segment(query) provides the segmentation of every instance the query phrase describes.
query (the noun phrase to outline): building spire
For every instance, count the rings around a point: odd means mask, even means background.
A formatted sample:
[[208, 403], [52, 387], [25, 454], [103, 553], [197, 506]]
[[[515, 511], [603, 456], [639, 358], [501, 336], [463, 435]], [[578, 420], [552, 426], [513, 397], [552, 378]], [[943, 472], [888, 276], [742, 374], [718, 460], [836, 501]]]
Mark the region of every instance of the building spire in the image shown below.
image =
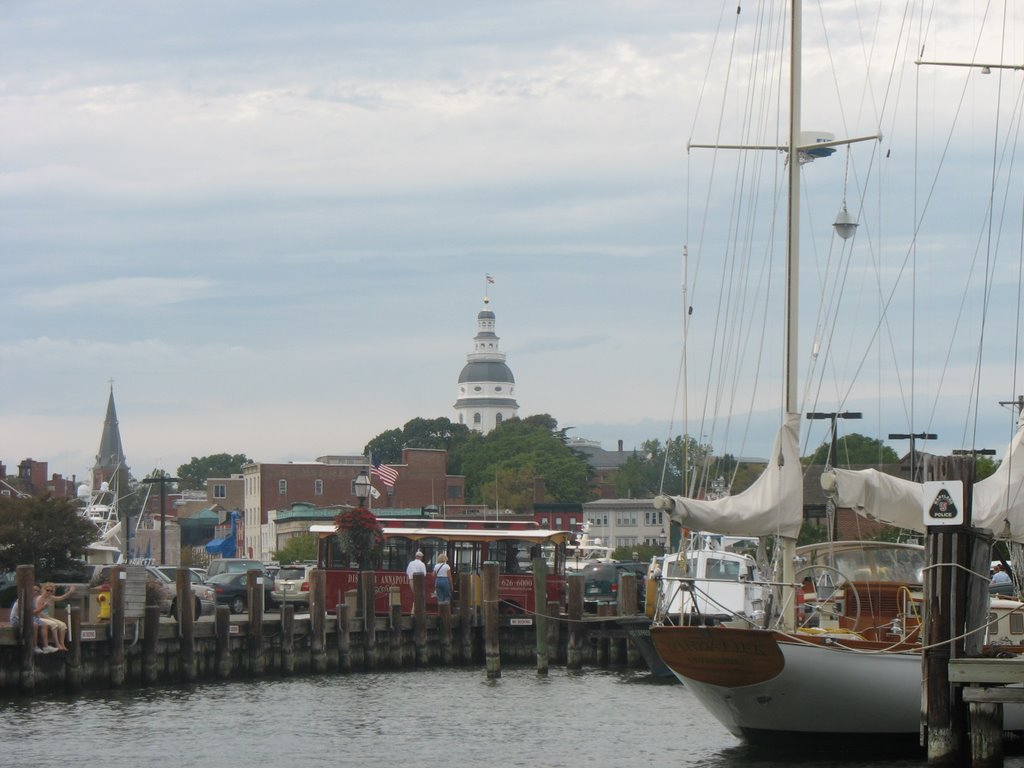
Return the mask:
[[102, 482], [109, 482], [119, 470], [127, 470], [120, 434], [113, 393], [113, 380], [110, 384], [110, 390], [99, 450], [96, 456], [96, 462], [92, 470], [94, 488], [98, 488]]

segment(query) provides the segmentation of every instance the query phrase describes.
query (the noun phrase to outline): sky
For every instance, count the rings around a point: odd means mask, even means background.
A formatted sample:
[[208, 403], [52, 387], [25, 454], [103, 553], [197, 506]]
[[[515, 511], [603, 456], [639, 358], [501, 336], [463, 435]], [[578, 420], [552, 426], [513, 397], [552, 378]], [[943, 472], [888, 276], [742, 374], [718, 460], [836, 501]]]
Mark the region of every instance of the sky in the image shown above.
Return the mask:
[[[10, 0], [0, 16], [0, 325], [0, 459], [12, 470], [24, 457], [49, 462], [50, 471], [83, 477], [94, 462], [111, 385], [128, 463], [137, 477], [214, 453], [241, 453], [262, 462], [307, 461], [326, 454], [358, 453], [376, 435], [416, 417], [454, 416], [457, 378], [471, 347], [488, 274], [497, 334], [516, 379], [520, 415], [549, 413], [574, 436], [598, 441], [607, 449], [679, 433], [678, 384], [683, 314], [683, 250], [695, 231], [689, 212], [695, 187], [687, 151], [720, 18], [730, 27], [736, 6], [662, 0], [546, 0], [542, 2], [177, 2], [169, 4]], [[1003, 446], [1010, 435], [996, 399], [1015, 396], [1008, 383], [985, 392], [982, 439]], [[772, 406], [759, 404], [754, 436], [745, 440], [743, 453], [763, 456], [771, 445]], [[837, 52], [858, 43], [849, 26], [833, 40]], [[1002, 377], [1016, 366], [1009, 345], [996, 361]], [[857, 4], [835, 2], [830, 11], [853, 20]], [[837, 161], [825, 178], [842, 180], [843, 165]], [[704, 351], [697, 342], [688, 356], [696, 367]]]

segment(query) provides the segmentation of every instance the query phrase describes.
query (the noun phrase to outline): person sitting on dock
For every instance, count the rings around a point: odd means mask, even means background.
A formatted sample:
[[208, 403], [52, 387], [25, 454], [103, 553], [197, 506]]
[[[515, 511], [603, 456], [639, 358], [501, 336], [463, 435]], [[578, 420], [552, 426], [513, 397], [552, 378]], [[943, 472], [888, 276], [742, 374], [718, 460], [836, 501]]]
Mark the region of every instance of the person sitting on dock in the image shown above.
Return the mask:
[[[41, 593], [40, 585], [33, 585], [31, 601], [32, 609], [32, 622], [34, 630], [33, 645], [36, 653], [48, 653], [58, 650], [56, 646], [51, 646], [49, 642], [49, 626], [45, 624], [35, 610], [35, 600]], [[10, 608], [9, 623], [13, 626], [20, 626], [20, 602], [16, 599]]]
[[73, 584], [65, 594], [57, 596], [55, 586], [51, 581], [43, 585], [42, 592], [36, 599], [35, 605], [37, 614], [42, 623], [48, 627], [53, 634], [57, 649], [66, 651], [67, 623], [52, 617], [52, 609], [56, 602], [60, 602], [68, 599], [74, 594], [75, 588]]
[[424, 555], [422, 551], [417, 550], [413, 560], [407, 565], [407, 576], [411, 587], [414, 575], [418, 573], [426, 576], [426, 567], [423, 561]]
[[446, 553], [442, 552], [437, 556], [437, 563], [434, 567], [433, 572], [435, 576], [435, 589], [439, 605], [450, 604], [452, 597], [452, 592], [451, 569], [447, 561], [448, 559]]

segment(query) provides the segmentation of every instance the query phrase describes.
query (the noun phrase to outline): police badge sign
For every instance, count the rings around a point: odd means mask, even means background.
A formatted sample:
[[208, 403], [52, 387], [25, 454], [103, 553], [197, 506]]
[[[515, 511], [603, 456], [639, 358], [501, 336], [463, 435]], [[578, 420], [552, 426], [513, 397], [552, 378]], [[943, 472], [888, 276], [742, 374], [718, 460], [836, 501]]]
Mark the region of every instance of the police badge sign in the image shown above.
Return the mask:
[[963, 502], [963, 496], [964, 490], [962, 481], [930, 481], [924, 483], [922, 496], [924, 520], [926, 526], [962, 525], [964, 521]]

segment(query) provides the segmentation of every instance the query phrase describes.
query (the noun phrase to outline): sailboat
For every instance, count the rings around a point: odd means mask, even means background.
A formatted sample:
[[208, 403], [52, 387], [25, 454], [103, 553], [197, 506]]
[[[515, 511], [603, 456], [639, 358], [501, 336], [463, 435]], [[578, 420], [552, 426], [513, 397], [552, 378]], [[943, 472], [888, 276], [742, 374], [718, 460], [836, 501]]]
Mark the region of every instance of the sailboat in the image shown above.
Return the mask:
[[[798, 554], [796, 541], [804, 516], [803, 468], [799, 457], [801, 409], [798, 399], [797, 288], [800, 222], [800, 154], [812, 149], [800, 132], [801, 54], [801, 1], [793, 0], [790, 15], [789, 129], [787, 145], [787, 269], [784, 386], [784, 414], [765, 471], [746, 491], [719, 500], [660, 495], [654, 502], [681, 528], [721, 534], [772, 537], [777, 548], [772, 605], [762, 626], [727, 621], [717, 626], [652, 626], [651, 638], [662, 660], [697, 699], [734, 735], [758, 743], [780, 743], [796, 737], [861, 738], [867, 735], [917, 740], [921, 725], [921, 629], [923, 610], [921, 549], [903, 548], [904, 560], [921, 564], [895, 575], [892, 565], [901, 547], [880, 545], [848, 567], [835, 558], [839, 544], [826, 545], [822, 560], [813, 552]], [[915, 483], [870, 472], [832, 470], [822, 481], [835, 503], [878, 520], [916, 530], [923, 529], [921, 486]], [[974, 524], [1024, 542], [1024, 457], [1018, 452], [1022, 432], [1019, 428], [997, 474], [976, 486]], [[1024, 708], [1008, 704], [1004, 711], [1004, 730], [1024, 731]], [[994, 611], [1019, 611], [1022, 604], [993, 602]], [[818, 151], [854, 141], [816, 141]], [[716, 144], [711, 146], [750, 149], [754, 146]]]

